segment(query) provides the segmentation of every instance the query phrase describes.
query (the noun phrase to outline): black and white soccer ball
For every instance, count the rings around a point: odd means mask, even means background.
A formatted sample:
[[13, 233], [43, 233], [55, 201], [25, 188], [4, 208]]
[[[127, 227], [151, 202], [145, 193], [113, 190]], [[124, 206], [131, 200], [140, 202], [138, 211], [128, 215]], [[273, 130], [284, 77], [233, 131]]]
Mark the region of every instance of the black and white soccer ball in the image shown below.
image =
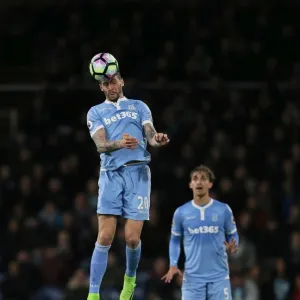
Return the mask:
[[94, 79], [98, 81], [106, 81], [112, 79], [118, 72], [119, 74], [119, 66], [118, 62], [114, 56], [112, 54], [108, 53], [99, 53], [94, 56], [91, 61], [89, 67], [90, 72]]

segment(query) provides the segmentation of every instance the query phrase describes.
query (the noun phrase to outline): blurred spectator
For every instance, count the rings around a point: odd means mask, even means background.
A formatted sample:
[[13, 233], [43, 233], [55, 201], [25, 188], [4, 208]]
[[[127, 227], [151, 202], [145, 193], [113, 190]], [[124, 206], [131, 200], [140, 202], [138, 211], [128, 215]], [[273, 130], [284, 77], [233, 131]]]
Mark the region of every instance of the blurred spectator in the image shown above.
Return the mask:
[[96, 180], [92, 179], [91, 179], [87, 182], [86, 189], [86, 196], [88, 200], [89, 204], [92, 209], [96, 210], [97, 206], [98, 196], [98, 184]]
[[245, 285], [245, 300], [259, 300], [261, 299], [260, 294], [260, 286], [261, 282], [260, 273], [260, 269], [259, 265], [254, 265], [252, 269], [251, 268], [247, 277], [246, 276]]
[[148, 298], [153, 299], [150, 297], [154, 297], [155, 294], [163, 299], [172, 299], [169, 297], [172, 297], [171, 289], [170, 285], [166, 285], [161, 279], [166, 273], [168, 269], [168, 262], [165, 258], [159, 257], [154, 262], [152, 272], [150, 275], [150, 277], [146, 283], [146, 300], [148, 296]]
[[61, 222], [61, 219], [57, 211], [55, 204], [51, 202], [46, 202], [42, 210], [39, 214], [39, 218], [41, 222], [45, 225], [49, 227], [58, 227], [60, 222]]
[[65, 299], [73, 299], [77, 300], [76, 299], [80, 300], [85, 298], [88, 293], [89, 283], [89, 279], [85, 273], [83, 269], [77, 269], [74, 273], [72, 277], [70, 279], [67, 285], [67, 287]]
[[297, 275], [295, 279], [295, 282], [294, 289], [292, 297], [293, 297], [292, 300], [299, 300], [300, 298], [300, 275]]
[[30, 287], [28, 284], [28, 278], [28, 274], [24, 273], [21, 272], [19, 263], [16, 261], [11, 261], [8, 266], [8, 270], [1, 285], [1, 289], [4, 299], [29, 299], [30, 293], [31, 292]]

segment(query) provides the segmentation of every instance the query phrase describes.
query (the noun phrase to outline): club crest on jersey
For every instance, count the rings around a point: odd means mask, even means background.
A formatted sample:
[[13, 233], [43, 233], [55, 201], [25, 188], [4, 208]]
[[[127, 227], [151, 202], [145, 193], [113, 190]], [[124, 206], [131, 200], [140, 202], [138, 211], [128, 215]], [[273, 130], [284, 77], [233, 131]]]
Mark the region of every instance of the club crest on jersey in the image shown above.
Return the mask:
[[218, 222], [218, 215], [216, 214], [212, 214], [212, 221], [216, 222], [217, 220]]
[[135, 110], [135, 106], [133, 105], [129, 105], [128, 108], [130, 110]]

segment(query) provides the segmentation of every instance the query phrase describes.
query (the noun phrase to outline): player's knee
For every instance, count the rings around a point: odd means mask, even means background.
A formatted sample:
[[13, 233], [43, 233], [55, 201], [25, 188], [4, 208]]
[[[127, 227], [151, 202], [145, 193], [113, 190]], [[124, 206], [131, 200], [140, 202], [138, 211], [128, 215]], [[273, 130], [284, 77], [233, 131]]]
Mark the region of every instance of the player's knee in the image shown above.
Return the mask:
[[104, 230], [106, 229], [102, 230], [98, 233], [97, 242], [101, 245], [106, 246], [111, 245], [114, 237], [113, 233], [108, 230]]
[[134, 233], [130, 233], [125, 236], [127, 246], [133, 249], [137, 247], [139, 245], [140, 241], [140, 236], [138, 234]]

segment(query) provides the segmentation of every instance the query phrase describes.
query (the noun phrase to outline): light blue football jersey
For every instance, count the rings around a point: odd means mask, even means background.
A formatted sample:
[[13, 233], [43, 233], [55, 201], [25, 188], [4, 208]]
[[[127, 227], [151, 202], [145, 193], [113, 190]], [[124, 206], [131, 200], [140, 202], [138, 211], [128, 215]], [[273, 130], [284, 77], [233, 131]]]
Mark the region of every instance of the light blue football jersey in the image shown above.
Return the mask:
[[172, 234], [176, 236], [183, 236], [183, 243], [185, 255], [185, 264], [184, 279], [190, 282], [198, 283], [207, 282], [214, 282], [229, 278], [229, 272], [228, 259], [224, 243], [228, 238], [229, 235], [235, 235], [238, 239], [236, 226], [232, 212], [229, 206], [216, 200], [212, 199], [206, 206], [200, 206], [196, 205], [193, 200], [180, 207], [175, 211], [172, 226]]
[[105, 129], [107, 140], [118, 140], [122, 139], [122, 135], [126, 133], [136, 138], [139, 142], [138, 148], [133, 150], [123, 148], [109, 153], [100, 153], [101, 163], [101, 170], [115, 170], [122, 166], [127, 162], [135, 160], [149, 163], [151, 159], [150, 153], [146, 150], [147, 144], [147, 140], [144, 133], [143, 126], [147, 123], [153, 123], [150, 108], [143, 102], [139, 100], [128, 99], [125, 97], [119, 99], [116, 103], [106, 100], [102, 103], [93, 107], [88, 111], [87, 118], [87, 124], [92, 137], [98, 129], [103, 128]]

